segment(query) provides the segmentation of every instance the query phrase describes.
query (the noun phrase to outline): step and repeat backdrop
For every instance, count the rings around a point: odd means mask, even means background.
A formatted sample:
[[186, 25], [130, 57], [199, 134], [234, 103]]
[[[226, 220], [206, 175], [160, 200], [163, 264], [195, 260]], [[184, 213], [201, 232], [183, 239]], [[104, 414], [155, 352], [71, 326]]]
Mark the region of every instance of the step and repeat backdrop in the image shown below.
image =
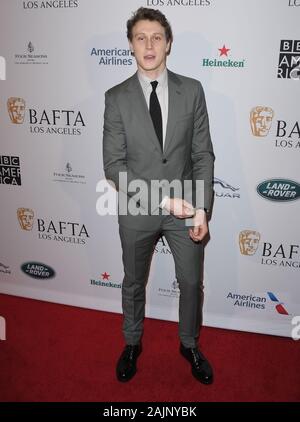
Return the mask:
[[[123, 275], [117, 217], [98, 214], [103, 190], [102, 133], [105, 90], [134, 74], [136, 66], [126, 40], [126, 21], [139, 6], [159, 8], [173, 25], [174, 41], [168, 64], [169, 70], [201, 80], [205, 90], [216, 157], [213, 213], [210, 225], [210, 240], [206, 248], [204, 276], [205, 292], [204, 325], [292, 337], [294, 316], [300, 315], [300, 172], [299, 168], [300, 148], [300, 35], [299, 30], [300, 0], [55, 0], [3, 0], [0, 6], [0, 122], [1, 126], [0, 175], [1, 216], [0, 221], [0, 292], [59, 303], [121, 313], [121, 288]], [[179, 292], [171, 252], [163, 236], [156, 246], [147, 289], [147, 316], [155, 318], [177, 321]]]

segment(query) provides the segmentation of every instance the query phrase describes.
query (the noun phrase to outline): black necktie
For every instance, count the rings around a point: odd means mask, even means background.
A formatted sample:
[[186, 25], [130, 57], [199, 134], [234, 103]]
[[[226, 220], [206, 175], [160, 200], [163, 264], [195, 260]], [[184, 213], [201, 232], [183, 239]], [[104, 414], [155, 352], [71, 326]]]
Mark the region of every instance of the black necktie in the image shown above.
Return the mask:
[[156, 93], [156, 90], [158, 83], [157, 81], [152, 81], [154, 82], [151, 82], [152, 87], [152, 91], [150, 97], [150, 105], [149, 109], [150, 113], [153, 123], [155, 131], [161, 146], [162, 151], [163, 149], [163, 139], [162, 120], [162, 116], [160, 104]]

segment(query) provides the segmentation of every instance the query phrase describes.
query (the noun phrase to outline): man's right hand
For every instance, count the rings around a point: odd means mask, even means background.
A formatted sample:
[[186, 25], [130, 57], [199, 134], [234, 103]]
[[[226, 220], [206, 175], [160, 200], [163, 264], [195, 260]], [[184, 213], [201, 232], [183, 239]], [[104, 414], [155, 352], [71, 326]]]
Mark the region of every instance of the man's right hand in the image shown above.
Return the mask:
[[167, 198], [165, 202], [164, 207], [168, 212], [172, 214], [176, 217], [181, 219], [193, 217], [195, 213], [195, 210], [192, 204], [180, 198]]

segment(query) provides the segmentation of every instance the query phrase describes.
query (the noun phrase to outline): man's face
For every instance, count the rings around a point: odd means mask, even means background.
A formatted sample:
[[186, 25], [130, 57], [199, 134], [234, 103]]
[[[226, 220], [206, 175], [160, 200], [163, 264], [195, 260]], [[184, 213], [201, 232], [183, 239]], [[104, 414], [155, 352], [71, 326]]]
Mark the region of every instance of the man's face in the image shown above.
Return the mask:
[[134, 53], [137, 63], [138, 69], [145, 74], [149, 74], [155, 72], [160, 73], [165, 68], [166, 62], [166, 57], [170, 47], [170, 42], [166, 41], [165, 31], [162, 25], [158, 21], [140, 20], [134, 26], [132, 30], [132, 40], [129, 44], [131, 49]]

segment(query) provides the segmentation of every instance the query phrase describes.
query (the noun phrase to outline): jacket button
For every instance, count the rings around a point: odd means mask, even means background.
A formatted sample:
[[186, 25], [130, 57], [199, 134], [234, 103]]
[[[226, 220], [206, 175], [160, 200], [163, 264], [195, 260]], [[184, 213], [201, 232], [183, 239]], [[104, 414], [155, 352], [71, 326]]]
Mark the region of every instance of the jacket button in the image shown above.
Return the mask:
[[163, 164], [167, 163], [167, 159], [164, 158], [162, 161], [162, 163], [165, 163]]

